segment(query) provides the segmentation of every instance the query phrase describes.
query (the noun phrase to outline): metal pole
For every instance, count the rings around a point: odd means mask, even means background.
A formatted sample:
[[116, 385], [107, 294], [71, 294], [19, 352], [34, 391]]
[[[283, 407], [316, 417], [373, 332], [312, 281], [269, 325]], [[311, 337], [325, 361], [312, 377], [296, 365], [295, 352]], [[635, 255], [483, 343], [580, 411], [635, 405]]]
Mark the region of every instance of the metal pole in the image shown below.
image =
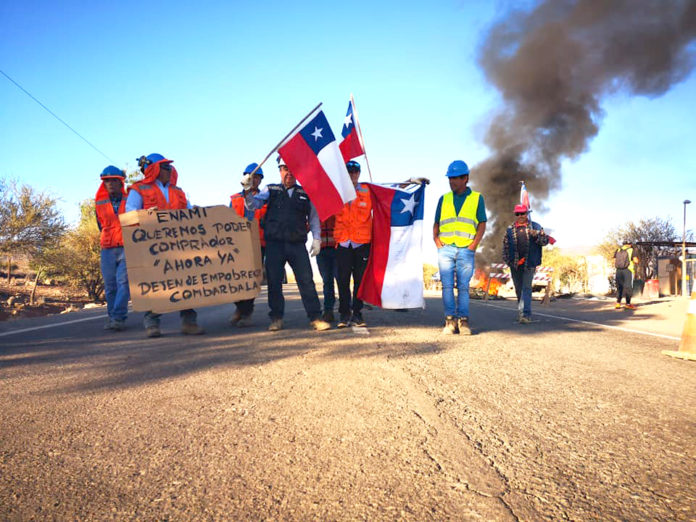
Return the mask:
[[692, 202], [689, 200], [684, 200], [683, 203], [684, 207], [683, 212], [683, 228], [682, 251], [682, 297], [688, 296], [687, 286], [686, 281], [686, 249], [685, 245], [686, 233], [686, 206]]

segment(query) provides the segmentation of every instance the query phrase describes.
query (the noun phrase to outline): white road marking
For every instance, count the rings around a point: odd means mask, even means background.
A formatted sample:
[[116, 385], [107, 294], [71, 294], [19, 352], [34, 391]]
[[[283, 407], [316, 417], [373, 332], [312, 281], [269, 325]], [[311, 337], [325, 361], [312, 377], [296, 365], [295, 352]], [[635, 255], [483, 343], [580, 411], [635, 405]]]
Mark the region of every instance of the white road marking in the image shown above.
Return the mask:
[[103, 314], [98, 316], [67, 321], [64, 322], [27, 328], [0, 333], [0, 337], [35, 331], [48, 328], [58, 327], [70, 324], [77, 323], [99, 319], [103, 319], [109, 316], [107, 314]]
[[[679, 337], [671, 336], [621, 327], [608, 325], [590, 321], [581, 320], [563, 316], [556, 316], [556, 315], [534, 312], [534, 315], [551, 318], [591, 325], [603, 328], [644, 335], [662, 338], [677, 341], [682, 339]], [[516, 313], [518, 312], [517, 308], [512, 309], [510, 308], [498, 306], [486, 303], [477, 303], [487, 306], [503, 310], [511, 311]]]

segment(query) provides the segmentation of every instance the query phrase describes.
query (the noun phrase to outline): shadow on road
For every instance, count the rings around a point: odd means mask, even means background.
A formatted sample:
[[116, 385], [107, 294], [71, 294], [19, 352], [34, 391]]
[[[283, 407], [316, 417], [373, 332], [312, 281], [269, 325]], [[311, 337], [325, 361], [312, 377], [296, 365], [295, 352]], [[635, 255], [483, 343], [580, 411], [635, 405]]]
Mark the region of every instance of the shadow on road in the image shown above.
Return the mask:
[[[279, 332], [268, 332], [265, 299], [261, 299], [254, 316], [255, 326], [243, 329], [229, 327], [226, 319], [230, 306], [199, 310], [200, 320], [208, 332], [205, 336], [186, 337], [179, 334], [177, 313], [163, 316], [162, 329], [166, 335], [157, 339], [145, 339], [139, 323], [141, 314], [135, 313], [129, 320], [129, 330], [118, 333], [101, 331], [101, 320], [47, 329], [0, 339], [0, 374], [10, 372], [14, 375], [36, 373], [37, 368], [51, 376], [43, 387], [33, 393], [72, 393], [130, 388], [200, 372], [218, 369], [227, 371], [236, 367], [261, 366], [271, 362], [320, 352], [326, 358], [391, 356], [398, 357], [441, 352], [460, 345], [466, 338], [441, 335], [442, 307], [439, 297], [426, 298], [426, 309], [404, 312], [376, 309], [365, 311], [369, 334], [349, 328], [318, 332], [311, 331], [296, 294], [290, 292], [287, 298], [286, 328]], [[627, 327], [650, 319], [654, 316], [644, 309], [637, 318], [631, 311], [615, 312], [607, 301], [559, 300], [547, 307], [535, 302], [536, 321], [530, 325], [516, 324], [516, 303], [511, 300], [471, 300], [472, 327], [478, 339], [492, 332], [503, 332], [519, 339], [564, 332], [600, 331], [603, 327], [582, 322], [600, 322], [608, 326]], [[542, 314], [574, 318], [576, 322], [547, 317]]]

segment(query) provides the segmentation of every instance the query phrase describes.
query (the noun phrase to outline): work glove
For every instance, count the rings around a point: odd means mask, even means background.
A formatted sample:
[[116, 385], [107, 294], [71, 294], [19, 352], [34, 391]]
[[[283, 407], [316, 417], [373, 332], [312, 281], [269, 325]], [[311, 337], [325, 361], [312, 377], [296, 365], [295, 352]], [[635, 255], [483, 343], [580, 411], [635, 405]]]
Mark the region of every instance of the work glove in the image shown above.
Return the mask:
[[314, 257], [315, 256], [316, 256], [320, 253], [321, 247], [321, 240], [319, 239], [315, 239], [312, 241], [312, 245], [310, 251], [310, 255]]
[[252, 175], [250, 174], [246, 174], [242, 177], [241, 182], [241, 184], [244, 190], [246, 191], [250, 189], [252, 185]]

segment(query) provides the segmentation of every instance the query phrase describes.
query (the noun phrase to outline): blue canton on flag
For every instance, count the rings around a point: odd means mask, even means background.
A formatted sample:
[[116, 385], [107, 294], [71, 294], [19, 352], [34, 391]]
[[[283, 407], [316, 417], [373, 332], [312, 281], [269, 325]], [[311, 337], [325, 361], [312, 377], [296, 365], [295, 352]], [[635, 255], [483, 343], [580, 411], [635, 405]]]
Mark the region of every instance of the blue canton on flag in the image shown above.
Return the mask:
[[425, 185], [420, 185], [418, 189], [412, 192], [400, 190], [396, 190], [391, 205], [391, 226], [411, 226], [417, 220], [422, 220], [424, 207], [423, 203], [424, 197]]
[[327, 145], [335, 140], [333, 133], [322, 110], [317, 115], [304, 126], [304, 128], [300, 130], [300, 134], [315, 154], [316, 155]]
[[345, 138], [352, 132], [355, 123], [354, 122], [353, 106], [352, 103], [349, 103], [348, 110], [346, 116], [344, 120], [344, 124], [342, 128], [342, 137]]

